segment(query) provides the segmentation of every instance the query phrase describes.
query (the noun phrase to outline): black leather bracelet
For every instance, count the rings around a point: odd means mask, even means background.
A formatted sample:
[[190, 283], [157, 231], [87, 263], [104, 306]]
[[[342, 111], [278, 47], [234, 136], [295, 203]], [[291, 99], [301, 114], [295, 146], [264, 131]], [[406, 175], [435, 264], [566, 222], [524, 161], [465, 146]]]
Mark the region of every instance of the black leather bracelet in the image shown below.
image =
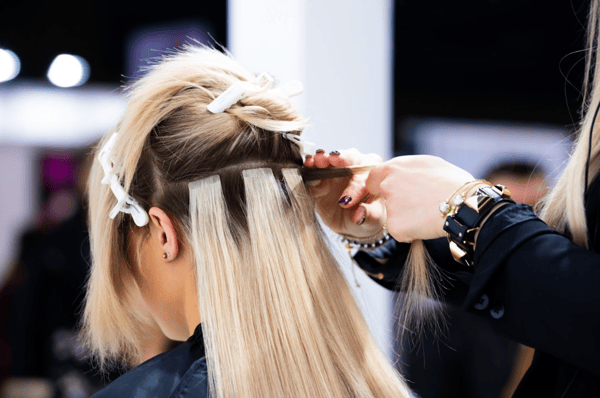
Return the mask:
[[480, 187], [475, 194], [468, 198], [461, 204], [456, 209], [451, 215], [447, 216], [444, 226], [444, 230], [446, 231], [452, 255], [455, 261], [467, 266], [472, 266], [473, 252], [475, 241], [475, 236], [477, 232], [481, 227], [481, 222], [498, 203], [505, 202], [513, 202], [510, 198], [510, 191], [505, 187], [501, 185], [497, 185], [493, 187], [489, 186]]

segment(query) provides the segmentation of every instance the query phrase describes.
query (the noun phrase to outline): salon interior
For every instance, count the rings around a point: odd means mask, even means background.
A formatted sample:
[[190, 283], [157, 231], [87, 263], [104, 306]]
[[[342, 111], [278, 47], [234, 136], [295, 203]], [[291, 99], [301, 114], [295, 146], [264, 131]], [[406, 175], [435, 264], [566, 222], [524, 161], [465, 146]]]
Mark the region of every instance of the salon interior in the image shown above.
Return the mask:
[[[387, 158], [400, 155], [429, 154], [440, 156], [482, 178], [508, 183], [516, 200], [532, 205], [552, 187], [569, 153], [580, 114], [582, 92], [585, 4], [579, 1], [562, 2], [551, 9], [541, 0], [442, 1], [390, 0], [237, 0], [159, 4], [113, 1], [85, 3], [71, 2], [2, 2], [0, 16], [0, 290], [0, 398], [82, 398], [90, 396], [120, 374], [100, 375], [76, 335], [90, 259], [86, 220], [86, 179], [97, 141], [116, 124], [127, 103], [123, 88], [145, 74], [143, 69], [159, 56], [188, 43], [200, 43], [230, 51], [232, 55], [256, 74], [266, 71], [278, 81], [299, 80], [304, 84], [303, 94], [291, 100], [311, 122], [303, 135], [327, 151], [355, 148]], [[397, 339], [393, 311], [395, 301], [403, 298], [380, 287], [352, 265], [336, 235], [328, 234], [376, 340], [421, 397], [509, 397], [531, 361], [532, 350], [486, 329], [468, 342], [454, 340], [453, 328], [466, 328], [478, 321], [450, 311], [450, 329], [440, 342], [427, 335], [418, 346]], [[465, 355], [483, 350], [494, 351], [483, 360], [476, 355]], [[440, 386], [435, 392], [427, 384]]]

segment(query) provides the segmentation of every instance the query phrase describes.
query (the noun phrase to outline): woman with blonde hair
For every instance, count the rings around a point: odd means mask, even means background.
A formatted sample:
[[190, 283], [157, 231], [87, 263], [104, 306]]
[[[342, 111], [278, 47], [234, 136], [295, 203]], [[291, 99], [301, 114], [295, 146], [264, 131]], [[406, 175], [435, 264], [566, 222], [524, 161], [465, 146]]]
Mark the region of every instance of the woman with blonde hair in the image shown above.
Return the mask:
[[[410, 243], [417, 248], [427, 247], [436, 265], [452, 273], [452, 279], [441, 294], [460, 299], [463, 309], [484, 316], [498, 329], [512, 339], [535, 349], [533, 362], [513, 396], [518, 397], [600, 397], [600, 139], [600, 60], [597, 52], [600, 36], [600, 1], [593, 0], [590, 8], [587, 63], [588, 81], [585, 90], [585, 114], [580, 127], [580, 134], [567, 165], [556, 185], [546, 198], [538, 218], [530, 206], [514, 204], [506, 187], [494, 186], [439, 158], [428, 156], [403, 156], [392, 159], [371, 170], [368, 176], [354, 176], [350, 183], [325, 179], [314, 191], [318, 209], [325, 222], [341, 235], [353, 235], [348, 239], [363, 239], [362, 245], [369, 245], [366, 237], [385, 227], [394, 238], [373, 252], [359, 251], [354, 258], [377, 282], [391, 289], [403, 289], [395, 285], [399, 274], [407, 273], [419, 287], [436, 278], [435, 267], [421, 251], [417, 257], [407, 259]], [[321, 153], [307, 160], [306, 166], [319, 168], [344, 167], [373, 161], [373, 157], [352, 151], [329, 155]], [[419, 309], [424, 300], [419, 299], [413, 307]], [[430, 291], [422, 290], [423, 296], [429, 295]]]
[[[228, 55], [207, 47], [191, 46], [164, 57], [130, 88], [127, 109], [115, 128], [102, 139], [88, 186], [92, 265], [83, 317], [82, 335], [103, 368], [115, 363], [138, 366], [149, 328], [156, 324], [168, 338], [185, 343], [136, 367], [99, 392], [97, 397], [334, 397], [410, 397], [409, 389], [376, 345], [324, 237], [306, 186], [308, 179], [332, 177], [332, 173], [303, 174], [301, 157], [307, 146], [299, 137], [307, 122], [287, 99], [302, 89], [297, 82], [276, 88], [269, 75], [253, 76]], [[340, 173], [349, 175], [357, 170], [345, 169]]]

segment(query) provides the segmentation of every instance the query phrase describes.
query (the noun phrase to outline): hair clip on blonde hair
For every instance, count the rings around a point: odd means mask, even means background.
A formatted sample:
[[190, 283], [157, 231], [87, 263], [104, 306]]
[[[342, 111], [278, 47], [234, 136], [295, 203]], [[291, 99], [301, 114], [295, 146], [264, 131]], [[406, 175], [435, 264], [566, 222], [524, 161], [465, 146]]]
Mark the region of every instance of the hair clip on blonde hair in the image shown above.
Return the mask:
[[99, 152], [98, 159], [102, 166], [105, 175], [101, 184], [110, 185], [111, 190], [117, 199], [117, 203], [108, 215], [113, 220], [119, 212], [127, 213], [131, 214], [136, 225], [142, 227], [149, 223], [149, 218], [147, 213], [132, 196], [128, 194], [120, 183], [119, 175], [114, 170], [114, 163], [109, 155], [117, 139], [118, 133], [114, 133]]
[[259, 93], [268, 90], [274, 95], [285, 98], [289, 98], [301, 94], [303, 90], [303, 86], [301, 82], [297, 81], [291, 81], [275, 89], [270, 89], [270, 86], [274, 83], [274, 79], [268, 74], [263, 72], [251, 82], [245, 82], [239, 81], [235, 83], [218, 96], [208, 105], [207, 109], [212, 113], [221, 113], [242, 99]]
[[[274, 83], [274, 79], [268, 74], [263, 72], [251, 82], [247, 82], [237, 81], [218, 96], [206, 107], [212, 113], [221, 113], [242, 99], [268, 90], [270, 94], [287, 99], [301, 94], [303, 90], [303, 86], [301, 82], [294, 80], [288, 82], [281, 86], [270, 90], [270, 86]], [[300, 147], [303, 158], [307, 156], [313, 156], [316, 152], [316, 144], [306, 141], [299, 135], [287, 132], [282, 132], [283, 137], [291, 141]]]

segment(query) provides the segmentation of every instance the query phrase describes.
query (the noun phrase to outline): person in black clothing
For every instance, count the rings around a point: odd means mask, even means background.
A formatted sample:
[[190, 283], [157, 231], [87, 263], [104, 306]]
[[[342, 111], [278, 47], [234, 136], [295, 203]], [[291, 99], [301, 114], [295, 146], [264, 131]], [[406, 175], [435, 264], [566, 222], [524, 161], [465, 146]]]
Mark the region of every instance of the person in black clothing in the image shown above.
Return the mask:
[[9, 319], [11, 348], [14, 354], [10, 372], [13, 377], [31, 377], [44, 378], [52, 381], [57, 397], [89, 396], [103, 386], [102, 378], [94, 372], [85, 357], [85, 351], [77, 339], [77, 314], [82, 303], [83, 286], [88, 269], [86, 260], [89, 255], [89, 247], [87, 243], [87, 232], [82, 209], [71, 218], [63, 223], [54, 231], [41, 234], [38, 242], [28, 247], [28, 252], [21, 265], [23, 273], [26, 277], [12, 299], [12, 306]]
[[[445, 305], [441, 302], [445, 327], [442, 334], [427, 329], [419, 338], [416, 345], [410, 335], [396, 345], [402, 356], [398, 362], [399, 368], [415, 392], [422, 398], [495, 398], [512, 396], [525, 371], [529, 366], [533, 357], [531, 349], [520, 345], [498, 332], [494, 326], [484, 318], [453, 305]], [[496, 163], [489, 171], [484, 174], [484, 179], [494, 184], [499, 183], [510, 187], [511, 197], [515, 202], [533, 205], [547, 193], [547, 184], [544, 171], [533, 162], [521, 159]], [[403, 300], [404, 294], [397, 294], [394, 300]]]
[[[359, 248], [354, 259], [376, 282], [390, 289], [407, 290], [407, 282], [418, 280], [421, 286], [434, 275], [426, 265], [423, 248], [427, 249], [437, 266], [450, 274], [453, 279], [441, 291], [447, 301], [488, 319], [490, 324], [510, 338], [535, 349], [534, 360], [513, 397], [600, 397], [600, 248], [600, 124], [595, 122], [600, 104], [600, 83], [589, 82], [585, 91], [586, 112], [574, 150], [558, 182], [545, 200], [539, 218], [530, 206], [512, 203], [506, 188], [475, 180], [469, 173], [439, 158], [428, 156], [402, 156], [383, 163], [374, 155], [362, 155], [354, 150], [326, 154], [322, 152], [304, 162], [307, 168], [324, 168], [379, 164], [367, 174], [355, 175], [352, 179], [324, 180], [312, 188], [319, 213], [326, 224]], [[588, 70], [600, 71], [596, 52], [600, 3], [596, 0], [591, 4]], [[394, 239], [386, 241], [370, 238], [387, 229]], [[424, 307], [418, 302], [409, 302], [418, 316]], [[433, 290], [423, 289], [422, 294], [430, 294]]]
[[[98, 147], [88, 183], [89, 220], [92, 261], [83, 317], [83, 337], [102, 366], [114, 360], [136, 366], [94, 396], [98, 397], [236, 397], [240, 398], [321, 397], [407, 398], [412, 396], [404, 381], [377, 347], [317, 221], [314, 204], [306, 188], [307, 180], [331, 177], [334, 173], [327, 170], [309, 175], [302, 174], [303, 155], [309, 146], [299, 137], [307, 122], [287, 99], [302, 89], [298, 81], [277, 87], [268, 75], [253, 76], [226, 54], [210, 48], [190, 46], [161, 58], [130, 90], [127, 110], [115, 129], [106, 135]], [[186, 342], [139, 365], [149, 327], [155, 326], [174, 341]]]
[[[445, 221], [440, 216], [436, 201], [451, 192], [464, 182], [473, 179], [463, 171], [438, 158], [427, 156], [414, 156], [393, 159], [372, 170], [366, 184], [355, 178], [349, 187], [325, 182], [315, 188], [320, 213], [325, 221], [343, 235], [359, 236], [350, 221], [367, 227], [382, 226], [382, 196], [387, 210], [387, 230], [395, 238], [371, 250], [359, 250], [353, 258], [376, 282], [389, 289], [396, 290], [411, 246], [408, 242], [422, 238], [436, 265], [454, 276], [442, 291], [447, 301], [486, 318], [499, 330], [512, 339], [535, 349], [533, 363], [515, 393], [514, 397], [595, 397], [600, 395], [600, 365], [598, 347], [600, 328], [597, 313], [600, 303], [600, 239], [596, 233], [600, 203], [600, 178], [595, 178], [589, 187], [586, 210], [590, 241], [589, 249], [573, 243], [572, 233], [558, 232], [536, 216], [530, 206], [516, 204], [498, 195], [498, 204], [489, 209], [488, 218], [474, 227], [478, 229], [474, 249], [467, 257], [473, 262], [467, 265], [457, 262], [452, 254], [447, 238], [437, 239], [446, 234], [443, 229]], [[341, 155], [318, 154], [307, 162], [311, 167], [346, 166], [363, 162], [356, 153], [342, 151]], [[337, 195], [353, 197], [342, 210], [346, 212], [346, 229], [337, 226], [325, 215], [335, 213], [331, 204], [338, 205]], [[467, 200], [487, 184], [476, 184], [466, 195]], [[367, 202], [362, 202], [361, 193], [371, 195]], [[432, 198], [418, 197], [419, 192], [427, 192]], [[319, 189], [329, 192], [319, 196]], [[426, 206], [433, 206], [434, 211], [429, 211]], [[465, 331], [465, 338], [469, 338], [469, 331]]]

